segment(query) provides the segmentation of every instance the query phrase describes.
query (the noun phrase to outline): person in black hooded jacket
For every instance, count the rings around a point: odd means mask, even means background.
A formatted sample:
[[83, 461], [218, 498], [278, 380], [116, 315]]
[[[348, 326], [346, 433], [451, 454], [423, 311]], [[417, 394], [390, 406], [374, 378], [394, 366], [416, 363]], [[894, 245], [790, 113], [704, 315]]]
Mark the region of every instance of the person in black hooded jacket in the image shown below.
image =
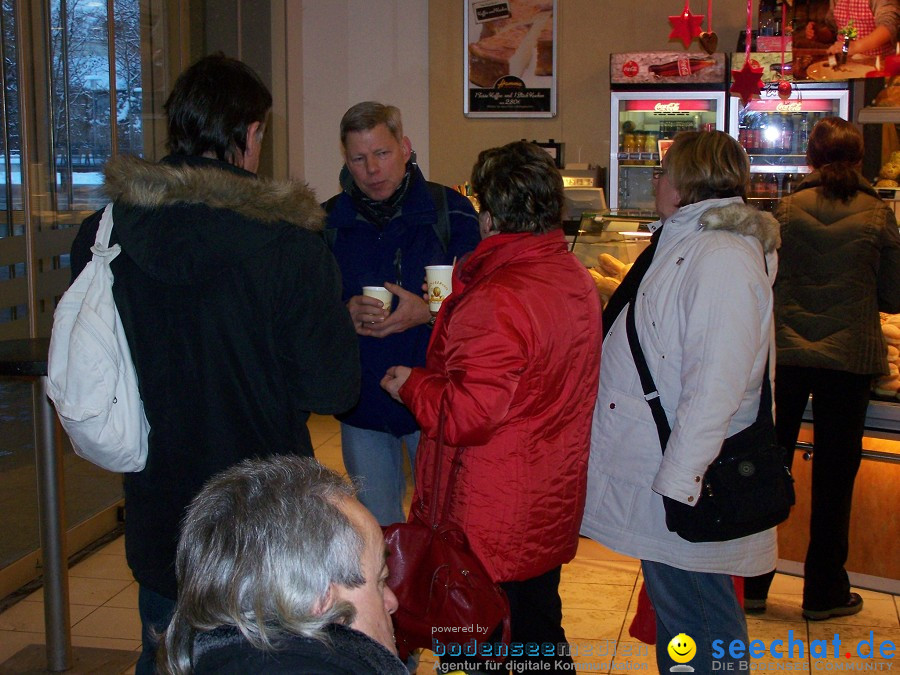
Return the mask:
[[[320, 234], [324, 216], [313, 193], [304, 184], [260, 179], [255, 176], [271, 95], [255, 73], [243, 63], [220, 54], [203, 58], [180, 75], [166, 104], [169, 155], [156, 164], [133, 157], [112, 158], [105, 167], [105, 191], [114, 202], [111, 244], [120, 243], [122, 252], [113, 263], [114, 297], [132, 354], [150, 430], [146, 469], [124, 476], [126, 557], [138, 584], [144, 648], [135, 673], [151, 673], [156, 646], [154, 636], [167, 626], [177, 594], [174, 566], [179, 525], [189, 502], [210, 476], [246, 458], [277, 453], [310, 456], [314, 453], [306, 425], [310, 412], [333, 415], [353, 406], [359, 394], [358, 342], [342, 297], [339, 271]], [[73, 279], [90, 259], [101, 212], [84, 221], [72, 248]]]

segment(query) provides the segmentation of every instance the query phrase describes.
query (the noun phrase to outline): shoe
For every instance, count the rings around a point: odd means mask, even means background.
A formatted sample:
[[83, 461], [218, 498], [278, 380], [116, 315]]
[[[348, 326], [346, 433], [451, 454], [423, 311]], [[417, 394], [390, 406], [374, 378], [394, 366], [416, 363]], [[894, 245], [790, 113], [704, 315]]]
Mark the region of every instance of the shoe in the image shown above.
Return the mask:
[[863, 599], [858, 593], [850, 593], [847, 602], [839, 606], [824, 610], [812, 610], [804, 609], [803, 614], [804, 618], [810, 621], [820, 621], [835, 617], [855, 615], [861, 611], [863, 607]]
[[750, 615], [756, 615], [766, 613], [766, 599], [746, 598], [745, 596], [744, 601], [744, 613]]

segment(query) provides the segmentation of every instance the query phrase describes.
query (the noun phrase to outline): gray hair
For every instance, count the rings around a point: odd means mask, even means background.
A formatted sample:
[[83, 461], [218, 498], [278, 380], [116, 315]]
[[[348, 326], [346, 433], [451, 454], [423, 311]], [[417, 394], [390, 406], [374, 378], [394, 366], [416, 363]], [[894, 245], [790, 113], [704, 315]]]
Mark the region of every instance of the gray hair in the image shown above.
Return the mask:
[[283, 637], [294, 634], [322, 640], [327, 623], [351, 623], [356, 609], [349, 603], [339, 602], [327, 607], [326, 598], [332, 583], [354, 588], [366, 583], [360, 563], [365, 542], [340, 507], [342, 500], [354, 497], [356, 489], [347, 480], [310, 458], [287, 455], [245, 461], [213, 477], [193, 500], [186, 513], [178, 545], [176, 567], [179, 589], [175, 613], [161, 643], [158, 665], [165, 673], [191, 673], [193, 643], [198, 634], [223, 626], [235, 626], [255, 649], [275, 650]]
[[367, 101], [356, 104], [347, 110], [341, 120], [340, 127], [340, 137], [342, 146], [346, 146], [346, 138], [349, 132], [358, 132], [370, 130], [381, 124], [385, 124], [389, 131], [398, 141], [402, 141], [403, 135], [402, 123], [400, 110], [392, 105], [386, 105], [373, 101]]

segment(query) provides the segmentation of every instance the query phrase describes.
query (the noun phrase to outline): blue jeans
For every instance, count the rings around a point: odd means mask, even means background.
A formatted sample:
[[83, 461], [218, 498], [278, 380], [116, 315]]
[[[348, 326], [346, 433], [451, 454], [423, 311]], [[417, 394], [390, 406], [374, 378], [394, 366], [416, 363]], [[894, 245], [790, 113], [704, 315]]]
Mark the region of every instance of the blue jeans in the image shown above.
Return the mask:
[[[693, 668], [695, 675], [749, 670], [750, 659], [746, 654], [746, 646], [749, 640], [745, 617], [737, 598], [731, 576], [727, 575], [686, 571], [660, 563], [641, 560], [646, 589], [656, 612], [657, 637], [656, 648], [657, 662], [660, 673], [670, 673], [670, 668], [677, 665], [668, 654], [669, 641], [682, 632], [693, 638], [698, 653], [686, 664]], [[744, 659], [735, 659], [729, 656], [729, 645], [734, 640], [742, 640], [745, 646]], [[712, 643], [719, 640], [725, 655], [715, 660], [712, 655]], [[717, 662], [713, 670], [713, 660]]]
[[142, 628], [142, 650], [135, 667], [135, 675], [152, 675], [157, 672], [155, 663], [156, 659], [158, 640], [169, 624], [175, 609], [175, 601], [150, 590], [143, 586], [139, 586], [138, 604]]
[[346, 469], [351, 478], [360, 486], [358, 500], [371, 511], [380, 525], [385, 526], [398, 522], [405, 522], [406, 518], [403, 507], [406, 485], [405, 480], [402, 444], [406, 444], [409, 459], [414, 475], [415, 458], [420, 432], [416, 432], [400, 437], [388, 433], [364, 429], [341, 423], [342, 454]]

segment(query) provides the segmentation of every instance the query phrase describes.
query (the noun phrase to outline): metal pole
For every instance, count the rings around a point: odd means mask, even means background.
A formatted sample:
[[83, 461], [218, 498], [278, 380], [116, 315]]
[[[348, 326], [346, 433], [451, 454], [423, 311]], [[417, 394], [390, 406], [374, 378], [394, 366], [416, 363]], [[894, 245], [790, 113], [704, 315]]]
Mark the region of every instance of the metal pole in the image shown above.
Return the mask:
[[42, 549], [47, 662], [48, 671], [57, 672], [68, 670], [72, 664], [67, 562], [65, 539], [65, 520], [63, 498], [62, 448], [56, 441], [55, 426], [56, 420], [55, 413], [46, 394], [46, 377], [41, 377], [32, 383], [38, 496], [40, 509], [40, 537]]

